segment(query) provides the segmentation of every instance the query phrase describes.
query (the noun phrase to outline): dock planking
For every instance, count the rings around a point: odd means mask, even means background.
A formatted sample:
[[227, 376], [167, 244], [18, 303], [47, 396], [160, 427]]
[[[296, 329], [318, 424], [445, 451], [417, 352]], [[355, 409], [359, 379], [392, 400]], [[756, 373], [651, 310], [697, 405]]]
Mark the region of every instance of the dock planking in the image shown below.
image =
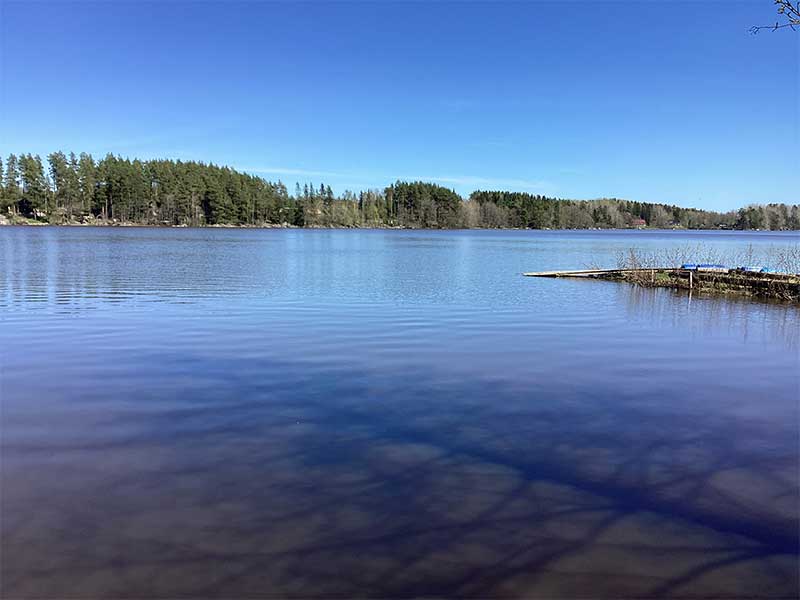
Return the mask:
[[526, 272], [522, 275], [529, 277], [585, 277], [609, 275], [643, 272], [657, 271], [674, 270], [672, 269], [646, 269], [643, 268], [639, 269], [596, 269], [582, 270], [560, 271]]
[[594, 269], [559, 271], [527, 272], [522, 275], [529, 277], [562, 278], [585, 278], [627, 282], [647, 287], [666, 287], [718, 293], [735, 293], [800, 303], [800, 274], [761, 272], [752, 272], [742, 269], [730, 269], [711, 266], [707, 268], [658, 268]]

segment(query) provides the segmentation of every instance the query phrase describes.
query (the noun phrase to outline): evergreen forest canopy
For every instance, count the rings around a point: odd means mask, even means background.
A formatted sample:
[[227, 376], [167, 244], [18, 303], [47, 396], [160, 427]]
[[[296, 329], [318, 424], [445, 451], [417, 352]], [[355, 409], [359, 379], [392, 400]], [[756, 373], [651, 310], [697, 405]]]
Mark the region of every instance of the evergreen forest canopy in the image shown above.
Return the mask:
[[58, 224], [84, 222], [101, 224], [126, 223], [149, 225], [248, 225], [252, 226], [289, 225], [301, 227], [504, 228], [625, 228], [646, 226], [663, 228], [800, 230], [800, 206], [781, 204], [754, 205], [724, 213], [668, 205], [615, 199], [566, 200], [519, 192], [495, 191], [475, 191], [465, 200], [452, 190], [432, 183], [399, 181], [382, 190], [346, 191], [337, 198], [327, 184], [296, 186], [291, 195], [282, 181], [274, 182], [229, 168], [200, 162], [173, 160], [133, 160], [110, 154], [97, 161], [89, 154], [55, 152], [48, 156], [46, 165], [37, 154], [10, 155], [1, 166], [0, 213]]

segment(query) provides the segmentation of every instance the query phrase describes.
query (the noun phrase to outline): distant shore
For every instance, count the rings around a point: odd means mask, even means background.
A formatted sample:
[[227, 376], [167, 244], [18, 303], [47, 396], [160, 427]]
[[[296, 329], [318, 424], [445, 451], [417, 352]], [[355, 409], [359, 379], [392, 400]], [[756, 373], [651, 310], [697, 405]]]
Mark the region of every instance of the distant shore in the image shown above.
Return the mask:
[[44, 162], [38, 154], [8, 155], [0, 195], [0, 210], [12, 224], [96, 225], [127, 226], [207, 226], [277, 228], [314, 228], [578, 230], [593, 229], [764, 230], [800, 230], [800, 205], [779, 203], [752, 204], [726, 212], [620, 198], [569, 199], [518, 191], [474, 189], [467, 197], [434, 182], [398, 180], [382, 188], [372, 188], [359, 191], [345, 190], [337, 196], [330, 185], [296, 182], [293, 194], [281, 180], [273, 181], [228, 167], [202, 162], [161, 159], [142, 160], [109, 154], [98, 160], [87, 154], [57, 152], [50, 153]]
[[334, 225], [310, 225], [300, 226], [288, 223], [201, 224], [192, 225], [188, 224], [147, 223], [90, 218], [83, 220], [67, 220], [60, 222], [51, 222], [14, 215], [9, 216], [0, 214], [0, 226], [41, 227], [93, 227], [126, 228], [171, 228], [184, 229], [188, 228], [217, 229], [321, 229], [342, 230], [355, 229], [364, 230], [369, 229], [392, 230], [454, 230], [458, 229], [481, 230], [544, 231], [695, 231], [785, 232], [800, 231], [796, 229], [767, 230], [753, 229], [715, 228], [688, 228], [676, 226], [668, 227], [651, 227], [647, 226], [625, 227], [542, 228], [498, 227], [455, 227], [449, 228], [390, 225], [377, 223], [373, 224], [359, 224], [350, 226]]

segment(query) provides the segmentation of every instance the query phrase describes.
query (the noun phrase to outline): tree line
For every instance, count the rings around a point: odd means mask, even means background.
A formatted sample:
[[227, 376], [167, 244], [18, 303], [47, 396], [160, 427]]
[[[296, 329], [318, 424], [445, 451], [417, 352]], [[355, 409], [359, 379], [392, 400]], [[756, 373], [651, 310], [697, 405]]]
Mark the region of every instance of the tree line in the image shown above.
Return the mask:
[[382, 190], [348, 191], [337, 197], [329, 185], [296, 184], [291, 195], [282, 181], [272, 182], [228, 167], [194, 161], [129, 159], [110, 154], [98, 160], [87, 154], [53, 152], [44, 161], [36, 154], [11, 155], [1, 164], [0, 212], [56, 224], [79, 222], [161, 225], [289, 225], [303, 227], [505, 228], [608, 228], [659, 227], [791, 230], [800, 229], [800, 206], [781, 204], [754, 205], [724, 213], [660, 204], [615, 199], [569, 200], [518, 192], [476, 190], [465, 200], [454, 191], [432, 183], [399, 181]]

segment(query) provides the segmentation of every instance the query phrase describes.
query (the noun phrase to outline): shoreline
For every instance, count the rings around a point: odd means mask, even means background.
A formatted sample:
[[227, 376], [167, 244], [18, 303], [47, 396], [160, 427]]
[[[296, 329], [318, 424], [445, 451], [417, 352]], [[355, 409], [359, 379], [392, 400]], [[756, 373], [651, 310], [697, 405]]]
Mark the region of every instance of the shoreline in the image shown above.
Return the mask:
[[523, 273], [527, 277], [564, 278], [581, 278], [626, 283], [648, 288], [667, 288], [704, 294], [733, 295], [763, 300], [765, 299], [794, 304], [800, 303], [800, 275], [790, 273], [748, 272], [740, 269], [683, 267], [642, 267], [644, 268], [601, 269], [577, 271], [552, 271]]
[[800, 229], [758, 229], [694, 228], [672, 227], [668, 228], [650, 227], [631, 227], [613, 228], [609, 227], [573, 228], [530, 228], [508, 227], [458, 227], [452, 228], [430, 227], [416, 227], [377, 224], [346, 226], [328, 225], [299, 226], [289, 223], [235, 224], [176, 225], [152, 223], [140, 223], [124, 221], [109, 222], [98, 219], [87, 222], [72, 221], [60, 223], [52, 223], [16, 216], [11, 220], [5, 215], [0, 215], [0, 227], [84, 227], [109, 228], [191, 229], [264, 229], [333, 230], [396, 230], [419, 231], [479, 231], [483, 230], [490, 231], [646, 231], [709, 232], [754, 233], [783, 233], [800, 232]]

